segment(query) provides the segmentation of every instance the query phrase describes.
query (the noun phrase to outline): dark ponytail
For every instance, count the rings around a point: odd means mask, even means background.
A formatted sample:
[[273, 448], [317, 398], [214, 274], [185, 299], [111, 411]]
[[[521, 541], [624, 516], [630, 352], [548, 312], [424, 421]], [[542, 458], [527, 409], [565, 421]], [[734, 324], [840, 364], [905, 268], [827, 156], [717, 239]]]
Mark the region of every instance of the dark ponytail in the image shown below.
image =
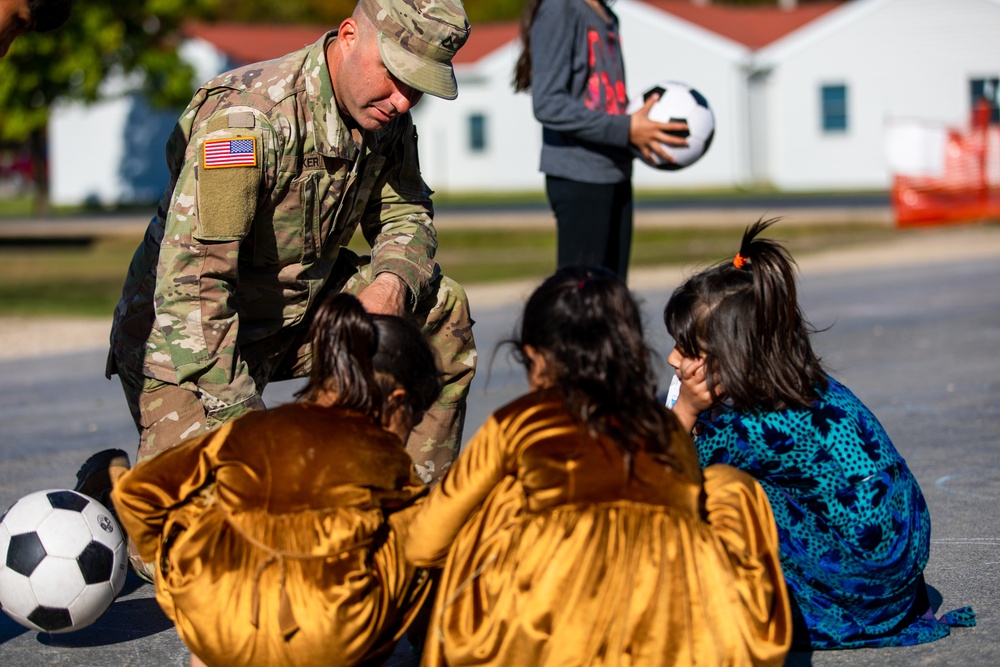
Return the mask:
[[705, 356], [709, 388], [721, 387], [725, 397], [739, 410], [773, 410], [789, 407], [808, 407], [827, 386], [826, 373], [812, 348], [809, 336], [814, 330], [804, 317], [798, 304], [794, 262], [787, 250], [774, 240], [757, 238], [759, 234], [775, 223], [777, 219], [757, 221], [745, 231], [739, 251], [733, 260], [721, 263], [691, 278], [673, 292], [664, 312], [664, 321], [679, 350], [687, 357]]
[[391, 406], [395, 409], [402, 410], [413, 424], [417, 424], [439, 395], [442, 385], [441, 374], [433, 351], [418, 327], [407, 319], [388, 315], [374, 315], [373, 320], [378, 333], [378, 350], [371, 362], [383, 396], [390, 396], [394, 388], [401, 387], [407, 393], [401, 404]]
[[520, 336], [514, 342], [517, 356], [530, 372], [530, 362], [523, 350], [528, 344], [544, 355], [554, 366], [558, 389], [569, 412], [581, 423], [606, 436], [631, 456], [640, 450], [648, 451], [665, 463], [678, 469], [672, 445], [676, 422], [656, 397], [655, 379], [651, 364], [652, 352], [645, 343], [640, 310], [626, 286], [616, 274], [604, 268], [569, 266], [560, 269], [543, 283], [529, 298], [523, 313]]
[[519, 35], [522, 46], [522, 51], [515, 66], [513, 82], [515, 92], [530, 92], [532, 80], [532, 63], [531, 30], [540, 5], [543, 0], [527, 0], [522, 11], [519, 28]]
[[359, 411], [377, 418], [381, 417], [383, 394], [376, 379], [372, 360], [378, 350], [379, 336], [372, 318], [356, 298], [348, 294], [336, 293], [327, 297], [317, 308], [311, 327], [312, 361], [308, 383], [294, 395], [298, 400], [313, 401], [325, 394], [337, 397], [333, 405]]

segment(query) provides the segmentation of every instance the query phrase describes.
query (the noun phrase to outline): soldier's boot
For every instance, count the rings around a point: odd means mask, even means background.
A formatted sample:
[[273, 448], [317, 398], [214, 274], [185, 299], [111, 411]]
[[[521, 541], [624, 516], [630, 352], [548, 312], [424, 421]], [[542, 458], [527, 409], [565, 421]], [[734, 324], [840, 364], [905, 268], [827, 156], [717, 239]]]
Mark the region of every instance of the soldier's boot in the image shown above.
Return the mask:
[[[93, 455], [84, 462], [77, 473], [77, 483], [74, 490], [91, 497], [102, 503], [121, 526], [110, 493], [121, 476], [131, 468], [127, 453], [119, 449], [107, 449]], [[143, 579], [149, 582], [153, 581], [151, 566], [143, 562], [139, 556], [131, 539], [122, 530], [123, 538], [127, 541], [128, 555], [133, 571]]]
[[119, 449], [107, 449], [93, 455], [86, 460], [76, 474], [77, 480], [74, 490], [97, 500], [103, 504], [114, 514], [115, 510], [110, 497], [110, 492], [121, 476], [130, 469], [130, 462], [127, 453]]

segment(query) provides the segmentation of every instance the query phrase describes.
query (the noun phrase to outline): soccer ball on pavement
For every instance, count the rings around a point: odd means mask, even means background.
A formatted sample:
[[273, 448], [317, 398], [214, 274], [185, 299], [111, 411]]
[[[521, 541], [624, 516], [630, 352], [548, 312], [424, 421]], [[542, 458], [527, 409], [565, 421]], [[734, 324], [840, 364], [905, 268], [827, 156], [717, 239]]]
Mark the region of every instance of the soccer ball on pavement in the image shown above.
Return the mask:
[[108, 509], [96, 500], [74, 491], [57, 489], [31, 493], [17, 500], [0, 518], [0, 608], [15, 621], [28, 628], [52, 634], [74, 631], [92, 624], [107, 610], [124, 585], [128, 563], [126, 542], [119, 526]]

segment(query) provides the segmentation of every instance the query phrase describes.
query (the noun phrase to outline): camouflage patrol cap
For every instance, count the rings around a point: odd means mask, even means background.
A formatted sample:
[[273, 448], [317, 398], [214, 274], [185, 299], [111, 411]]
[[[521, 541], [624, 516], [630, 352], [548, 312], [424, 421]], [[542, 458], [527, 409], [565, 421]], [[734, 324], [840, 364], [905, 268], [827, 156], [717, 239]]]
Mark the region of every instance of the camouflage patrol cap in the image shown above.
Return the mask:
[[457, 86], [451, 60], [468, 38], [470, 28], [461, 0], [360, 0], [360, 6], [379, 31], [378, 39], [379, 51], [384, 64], [394, 76], [404, 83], [422, 92], [449, 100], [457, 98]]

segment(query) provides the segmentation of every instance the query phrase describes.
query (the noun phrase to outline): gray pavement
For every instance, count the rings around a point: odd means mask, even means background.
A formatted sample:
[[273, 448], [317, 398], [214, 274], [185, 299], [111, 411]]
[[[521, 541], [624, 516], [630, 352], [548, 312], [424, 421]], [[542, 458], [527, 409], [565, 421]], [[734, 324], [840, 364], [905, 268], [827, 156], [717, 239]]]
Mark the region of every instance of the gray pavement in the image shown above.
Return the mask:
[[[940, 613], [971, 603], [977, 611], [978, 627], [955, 630], [951, 637], [927, 645], [897, 649], [792, 653], [788, 665], [906, 665], [1000, 665], [1000, 637], [997, 608], [1000, 598], [1000, 476], [1000, 232], [996, 227], [978, 231], [956, 230], [906, 238], [902, 249], [872, 248], [803, 260], [803, 305], [814, 326], [827, 329], [815, 338], [826, 365], [873, 409], [916, 474], [927, 498], [933, 521], [931, 557], [925, 574]], [[112, 445], [134, 451], [135, 434], [118, 385], [103, 378], [103, 350], [91, 348], [67, 354], [0, 361], [0, 508], [37, 489], [72, 486], [77, 465], [90, 453]], [[125, 592], [93, 626], [72, 634], [50, 636], [28, 631], [0, 613], [0, 665], [116, 665], [187, 665], [187, 652], [152, 597], [152, 588], [129, 576]], [[524, 377], [504, 349], [494, 353], [497, 344], [515, 330], [521, 298], [531, 287], [526, 284], [470, 291], [481, 355], [479, 372], [472, 386], [466, 438], [495, 408], [525, 390]], [[632, 281], [647, 310], [650, 343], [665, 357], [671, 344], [660, 322], [663, 303], [685, 270], [636, 273]], [[273, 384], [264, 394], [269, 403], [288, 401], [297, 384]], [[402, 646], [391, 664], [413, 665]]]

